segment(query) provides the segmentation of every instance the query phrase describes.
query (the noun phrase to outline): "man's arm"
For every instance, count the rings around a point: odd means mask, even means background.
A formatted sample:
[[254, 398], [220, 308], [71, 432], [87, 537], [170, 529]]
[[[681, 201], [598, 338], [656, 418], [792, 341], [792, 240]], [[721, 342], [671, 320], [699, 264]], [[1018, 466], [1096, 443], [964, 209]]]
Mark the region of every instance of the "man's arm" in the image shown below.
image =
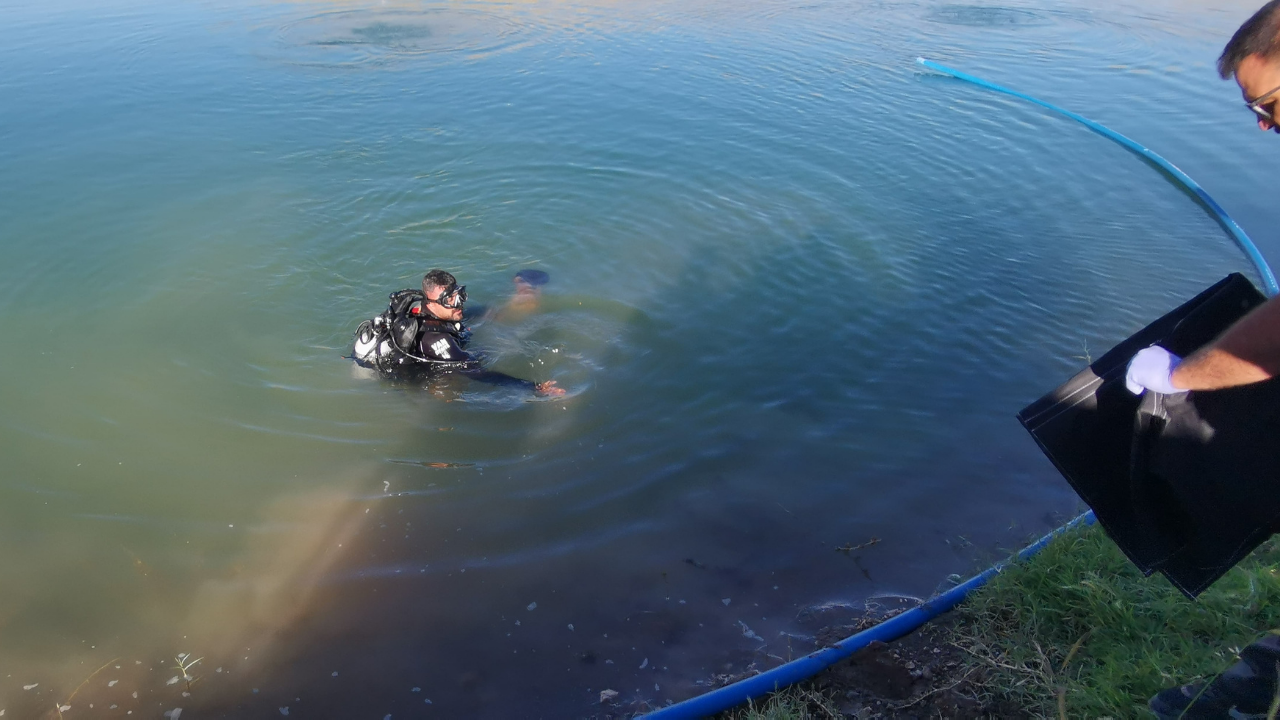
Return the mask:
[[1272, 298], [1227, 329], [1217, 340], [1193, 354], [1174, 368], [1170, 378], [1175, 387], [1186, 390], [1212, 390], [1259, 382], [1280, 374], [1280, 298]]
[[466, 365], [454, 371], [472, 379], [484, 383], [502, 386], [516, 386], [530, 389], [539, 396], [550, 397], [564, 395], [566, 391], [558, 387], [556, 381], [551, 380], [540, 383], [519, 379], [501, 372], [485, 369], [480, 366], [480, 359], [473, 356], [461, 347], [456, 337], [449, 333], [425, 332], [419, 342], [420, 351], [429, 359]]
[[481, 369], [460, 371], [460, 373], [472, 379], [483, 383], [501, 386], [513, 386], [531, 389], [537, 395], [545, 397], [552, 397], [564, 395], [566, 391], [558, 387], [556, 381], [551, 380], [540, 383], [521, 379], [496, 371]]

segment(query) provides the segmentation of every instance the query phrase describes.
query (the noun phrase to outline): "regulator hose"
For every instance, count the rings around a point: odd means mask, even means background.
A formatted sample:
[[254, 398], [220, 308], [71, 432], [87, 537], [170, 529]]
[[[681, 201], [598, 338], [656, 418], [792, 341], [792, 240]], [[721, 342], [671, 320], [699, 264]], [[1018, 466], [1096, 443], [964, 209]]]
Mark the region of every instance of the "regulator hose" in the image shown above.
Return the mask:
[[1091, 130], [1116, 142], [1152, 163], [1172, 177], [1196, 198], [1199, 202], [1231, 236], [1253, 265], [1263, 282], [1265, 292], [1270, 298], [1280, 294], [1280, 288], [1271, 269], [1255, 245], [1244, 231], [1204, 189], [1184, 172], [1151, 150], [1131, 139], [1081, 115], [1028, 95], [939, 64], [924, 58], [917, 58], [918, 63], [934, 71], [998, 92], [1014, 96], [1045, 108], [1079, 122]]

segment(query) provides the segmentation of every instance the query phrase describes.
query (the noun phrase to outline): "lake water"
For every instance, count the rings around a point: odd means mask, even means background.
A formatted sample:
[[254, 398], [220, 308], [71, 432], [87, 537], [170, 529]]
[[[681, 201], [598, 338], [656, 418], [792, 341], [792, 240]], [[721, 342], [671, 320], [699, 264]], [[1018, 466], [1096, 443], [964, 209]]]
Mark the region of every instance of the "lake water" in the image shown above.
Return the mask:
[[[1254, 3], [1027, 2], [1003, 7], [924, 2], [280, 2], [70, 2], [0, 4], [0, 325], [7, 351], [0, 382], [0, 709], [12, 717], [152, 717], [182, 706], [185, 717], [576, 717], [598, 712], [599, 691], [614, 688], [631, 708], [687, 698], [714, 674], [767, 667], [808, 649], [816, 607], [888, 595], [925, 596], [1078, 512], [1078, 501], [1015, 421], [1015, 412], [1124, 337], [1245, 262], [1223, 232], [1187, 195], [1119, 146], [1031, 105], [918, 70], [919, 54], [1073, 109], [1153, 147], [1200, 181], [1273, 258], [1279, 251], [1272, 176], [1280, 143], [1258, 131], [1212, 62]], [[502, 303], [521, 267], [551, 273], [540, 312], [481, 324], [473, 339], [502, 371], [570, 389], [555, 401], [464, 382], [405, 389], [355, 377], [347, 360], [353, 328], [433, 266], [453, 271], [477, 302]]]

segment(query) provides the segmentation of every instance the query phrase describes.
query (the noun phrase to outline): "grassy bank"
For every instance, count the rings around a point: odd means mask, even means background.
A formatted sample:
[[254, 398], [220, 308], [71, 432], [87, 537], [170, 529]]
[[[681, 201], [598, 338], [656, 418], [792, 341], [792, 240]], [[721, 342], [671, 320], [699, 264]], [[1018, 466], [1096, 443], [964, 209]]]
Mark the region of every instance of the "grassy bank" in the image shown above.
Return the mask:
[[[964, 689], [990, 703], [993, 699], [1017, 705], [1033, 717], [1143, 717], [1149, 697], [1163, 688], [1214, 675], [1235, 661], [1236, 651], [1272, 628], [1280, 628], [1280, 548], [1274, 540], [1264, 545], [1198, 599], [1190, 602], [1160, 576], [1142, 577], [1098, 527], [1085, 527], [1066, 533], [1028, 561], [1010, 567], [956, 611], [946, 640], [963, 650], [971, 676]], [[746, 720], [841, 717], [840, 702], [846, 688], [820, 682], [784, 692], [750, 710], [739, 710], [732, 716]]]

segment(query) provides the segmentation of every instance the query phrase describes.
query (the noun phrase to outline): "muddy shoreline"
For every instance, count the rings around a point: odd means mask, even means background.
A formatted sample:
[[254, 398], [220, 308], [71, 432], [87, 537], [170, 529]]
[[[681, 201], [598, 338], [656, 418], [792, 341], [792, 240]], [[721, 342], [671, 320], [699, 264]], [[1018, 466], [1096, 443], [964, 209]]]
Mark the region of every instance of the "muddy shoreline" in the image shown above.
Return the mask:
[[[1030, 718], [1032, 713], [1005, 699], [995, 697], [985, 689], [986, 672], [964, 648], [963, 616], [953, 611], [890, 643], [876, 641], [795, 687], [797, 696], [811, 698], [810, 709], [816, 717], [837, 717], [867, 720], [882, 718], [956, 718], [962, 720], [982, 718]], [[862, 609], [842, 604], [827, 604], [805, 609], [798, 618], [800, 625], [815, 628], [810, 635], [792, 637], [792, 648], [803, 653], [830, 646], [919, 605], [919, 599], [892, 597], [871, 599]], [[723, 671], [696, 682], [709, 691], [756, 675], [777, 663], [764, 664], [757, 661], [738, 671], [728, 662]], [[607, 695], [601, 699], [601, 712], [590, 717], [602, 720], [637, 717], [654, 709]], [[739, 720], [748, 706], [744, 705], [716, 716], [722, 720]]]

